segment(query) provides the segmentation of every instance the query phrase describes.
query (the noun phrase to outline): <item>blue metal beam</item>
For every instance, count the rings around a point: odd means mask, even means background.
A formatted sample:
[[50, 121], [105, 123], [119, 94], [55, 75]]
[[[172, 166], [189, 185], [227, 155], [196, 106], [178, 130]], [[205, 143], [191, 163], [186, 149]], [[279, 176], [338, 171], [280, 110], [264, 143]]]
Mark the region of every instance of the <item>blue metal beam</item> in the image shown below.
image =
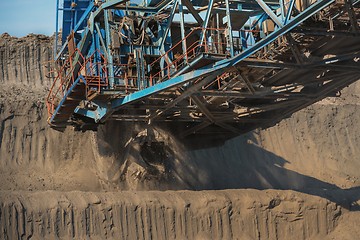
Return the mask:
[[285, 21], [285, 11], [284, 0], [279, 0], [280, 7], [281, 11], [281, 22], [284, 23]]
[[281, 27], [283, 26], [283, 23], [281, 21], [276, 15], [270, 7], [262, 0], [256, 0], [256, 1], [259, 5], [278, 26]]
[[111, 38], [109, 20], [109, 10], [104, 10], [104, 18], [105, 26], [106, 38], [106, 42], [107, 46], [106, 46], [108, 54], [108, 60], [107, 58], [108, 64], [108, 76], [110, 89], [113, 89], [114, 85], [114, 75], [113, 60], [110, 47], [112, 42]]
[[59, 0], [57, 0], [56, 5], [56, 28], [55, 35], [54, 50], [53, 52], [54, 56], [55, 61], [58, 58], [56, 58], [58, 43], [58, 35], [59, 25], [58, 21], [59, 15]]
[[230, 56], [232, 57], [234, 56], [234, 52], [233, 35], [232, 31], [231, 16], [230, 11], [229, 0], [225, 0], [226, 8], [227, 25], [228, 32], [229, 36], [230, 52]]
[[182, 0], [179, 0], [179, 7], [180, 23], [180, 28], [182, 43], [182, 48], [183, 52], [185, 55], [184, 60], [187, 61], [187, 55], [185, 54], [187, 51], [187, 49], [185, 37], [185, 26], [184, 21], [183, 5]]
[[262, 48], [272, 42], [279, 37], [285, 34], [293, 29], [319, 11], [324, 8], [336, 1], [334, 0], [323, 0], [315, 3], [310, 6], [301, 13], [292, 19], [287, 24], [270, 34], [264, 39], [255, 44], [253, 47], [249, 48], [240, 54], [236, 56], [228, 61], [224, 61], [218, 62], [216, 64], [228, 66], [233, 66]]
[[92, 12], [94, 8], [94, 4], [95, 3], [91, 2], [85, 11], [82, 15], [81, 17], [75, 26], [74, 31], [75, 32], [79, 29], [85, 20], [87, 20], [88, 17], [91, 12]]
[[57, 114], [63, 105], [69, 95], [75, 88], [80, 81], [81, 80], [85, 81], [85, 79], [81, 76], [79, 76], [69, 88], [58, 105], [51, 117], [49, 121], [51, 123], [53, 122]]
[[104, 39], [103, 39], [99, 25], [99, 23], [95, 22], [97, 23], [94, 23], [95, 26], [98, 33], [96, 34], [99, 35], [99, 39], [101, 44], [102, 49], [107, 59], [109, 58], [109, 56], [106, 46]]
[[[176, 10], [178, 4], [180, 0], [174, 0], [173, 6], [169, 17], [167, 20], [167, 24], [163, 35], [161, 40], [159, 46], [164, 46], [165, 41], [169, 33], [171, 24], [173, 20]], [[162, 51], [165, 49], [159, 49]]]
[[193, 5], [190, 1], [191, 0], [182, 0], [182, 4], [186, 6], [188, 10], [193, 16], [200, 26], [201, 24], [202, 26], [203, 20], [196, 10]]
[[290, 18], [294, 4], [295, 4], [295, 0], [290, 0], [290, 4], [288, 8], [284, 22], [284, 24], [288, 24], [287, 23], [290, 19]]
[[[207, 28], [212, 12], [214, 1], [215, 0], [209, 0], [208, 8], [206, 14], [202, 27], [203, 29]], [[200, 37], [200, 44], [202, 44], [204, 40], [205, 36], [205, 32], [202, 31]]]
[[96, 110], [93, 110], [82, 108], [77, 107], [74, 111], [74, 113], [93, 119], [96, 123], [100, 122], [101, 118], [105, 115], [106, 115], [107, 111], [109, 111], [108, 107], [100, 102], [92, 101], [92, 104], [96, 106]]
[[[79, 21], [74, 28], [74, 32], [76, 33], [82, 25], [84, 21], [88, 18], [90, 13], [94, 10], [95, 6], [94, 6], [93, 2], [91, 2], [88, 7], [85, 11], [81, 17]], [[61, 55], [66, 48], [68, 41], [66, 40], [65, 44], [64, 42], [61, 49], [57, 53], [57, 49], [54, 48], [54, 60], [56, 61]], [[55, 47], [57, 47], [58, 37], [58, 18], [59, 17], [57, 16], [56, 30], [55, 41]], [[57, 5], [58, 3], [61, 0], [57, 0]], [[57, 14], [58, 15], [58, 10], [57, 13]]]

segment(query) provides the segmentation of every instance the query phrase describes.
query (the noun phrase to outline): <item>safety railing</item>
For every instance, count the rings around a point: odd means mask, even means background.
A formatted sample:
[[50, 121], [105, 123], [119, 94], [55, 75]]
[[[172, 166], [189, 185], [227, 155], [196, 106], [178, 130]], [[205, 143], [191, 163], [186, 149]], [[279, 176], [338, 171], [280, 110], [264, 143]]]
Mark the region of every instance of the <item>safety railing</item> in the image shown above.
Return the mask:
[[75, 50], [66, 60], [61, 63], [58, 62], [57, 65], [60, 66], [58, 69], [54, 70], [55, 76], [53, 83], [49, 91], [48, 95], [46, 99], [46, 103], [48, 111], [48, 116], [51, 117], [60, 101], [64, 98], [65, 94], [71, 86], [79, 76], [80, 74], [84, 76], [86, 80], [86, 87], [87, 91], [100, 91], [102, 87], [108, 87], [107, 61], [103, 54], [97, 49], [89, 58], [85, 58], [77, 48]]
[[114, 64], [114, 75], [115, 79], [119, 79], [124, 82], [125, 91], [128, 92], [128, 90], [135, 88], [137, 88], [137, 76], [133, 76], [129, 75], [128, 70], [129, 72], [129, 64]]
[[104, 56], [99, 50], [96, 50], [91, 56], [87, 58], [84, 65], [80, 71], [80, 75], [81, 74], [85, 77], [86, 81], [87, 91], [95, 91], [100, 92], [102, 87], [107, 87], [108, 85], [107, 59]]
[[[152, 69], [156, 63], [160, 65], [163, 60], [166, 66], [162, 67], [160, 71], [154, 74], [150, 74], [150, 85], [153, 85], [160, 81], [168, 79], [176, 72], [182, 68], [190, 63], [193, 59], [199, 55], [204, 53], [211, 54], [228, 55], [229, 53], [225, 36], [225, 29], [207, 28], [193, 28], [187, 36], [183, 39], [177, 43], [170, 49], [149, 65]], [[182, 47], [182, 43], [186, 45], [191, 44], [186, 48], [186, 52], [181, 53], [171, 60], [173, 54], [175, 49]], [[191, 36], [195, 36], [193, 35], [198, 34], [203, 36], [203, 40], [192, 41]], [[216, 40], [216, 38], [221, 40]]]
[[79, 50], [75, 48], [75, 51], [60, 65], [59, 63], [55, 63], [61, 66], [54, 70], [55, 76], [53, 83], [49, 91], [48, 95], [46, 99], [46, 103], [48, 111], [48, 116], [51, 117], [60, 101], [64, 96], [66, 92], [71, 85], [76, 79], [78, 75], [74, 72], [77, 68], [78, 70], [82, 68], [85, 61], [85, 59]]
[[[148, 87], [152, 86], [152, 83], [150, 79], [150, 76], [145, 76], [145, 78], [139, 79], [137, 75], [135, 75], [129, 74], [129, 72], [133, 67], [134, 69], [133, 65], [129, 64], [113, 64], [114, 68], [114, 78], [117, 80], [121, 81], [122, 83], [117, 85], [123, 87], [125, 91], [125, 93], [130, 93], [141, 89], [141, 84], [145, 84], [145, 88]], [[139, 81], [143, 81], [142, 83]]]

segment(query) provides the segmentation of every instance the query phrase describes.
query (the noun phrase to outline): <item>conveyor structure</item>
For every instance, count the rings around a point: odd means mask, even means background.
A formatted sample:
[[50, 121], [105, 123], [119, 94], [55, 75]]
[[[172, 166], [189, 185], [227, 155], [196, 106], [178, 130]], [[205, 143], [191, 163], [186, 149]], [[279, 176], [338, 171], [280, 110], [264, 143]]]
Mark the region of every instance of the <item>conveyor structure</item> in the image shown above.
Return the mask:
[[297, 111], [328, 96], [336, 96], [342, 88], [359, 79], [360, 67], [360, 32], [359, 27], [360, 11], [359, 0], [165, 0], [144, 0], [140, 1], [114, 0], [57, 0], [57, 31], [61, 28], [62, 36], [56, 33], [54, 64], [52, 73], [53, 83], [46, 100], [49, 115], [48, 122], [54, 129], [63, 130], [69, 124], [80, 130], [96, 129], [98, 125], [110, 120], [127, 121], [138, 121], [147, 123], [164, 122], [183, 137], [195, 135], [219, 136], [223, 134], [237, 135], [261, 127], [268, 127]]

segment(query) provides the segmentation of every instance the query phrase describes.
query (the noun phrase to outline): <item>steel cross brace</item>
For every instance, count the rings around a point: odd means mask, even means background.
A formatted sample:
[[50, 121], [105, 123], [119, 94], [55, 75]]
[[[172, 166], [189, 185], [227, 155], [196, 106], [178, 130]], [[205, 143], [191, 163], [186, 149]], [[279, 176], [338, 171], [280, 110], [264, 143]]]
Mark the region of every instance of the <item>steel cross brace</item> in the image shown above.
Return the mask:
[[227, 124], [217, 120], [212, 114], [206, 107], [202, 101], [196, 96], [194, 95], [195, 96], [191, 96], [191, 98], [199, 108], [202, 113], [210, 120], [210, 122], [223, 128], [231, 131], [235, 133], [239, 133], [240, 131], [237, 129]]
[[159, 111], [156, 113], [150, 116], [150, 120], [153, 120], [161, 115], [168, 110], [176, 105], [176, 104], [189, 97], [193, 94], [197, 92], [200, 88], [214, 80], [216, 77], [217, 73], [216, 72], [208, 76], [203, 79], [198, 83], [192, 86], [187, 89], [178, 97], [166, 105], [164, 110]]
[[281, 22], [281, 21], [276, 15], [270, 7], [262, 0], [256, 0], [256, 1], [259, 5], [268, 15], [279, 27], [283, 27], [283, 22]]

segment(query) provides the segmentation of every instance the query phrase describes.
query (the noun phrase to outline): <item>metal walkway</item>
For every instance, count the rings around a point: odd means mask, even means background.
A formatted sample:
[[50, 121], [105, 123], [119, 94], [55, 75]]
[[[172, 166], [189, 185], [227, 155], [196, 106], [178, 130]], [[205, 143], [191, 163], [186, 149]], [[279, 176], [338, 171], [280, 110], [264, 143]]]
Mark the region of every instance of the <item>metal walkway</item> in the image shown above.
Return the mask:
[[[177, 0], [149, 1], [143, 5], [120, 0], [90, 1], [71, 2], [72, 14], [63, 14], [64, 33], [69, 35], [63, 39], [63, 46], [56, 52], [54, 82], [47, 99], [50, 126], [61, 130], [67, 125], [73, 125], [80, 130], [95, 129], [98, 125], [110, 120], [148, 122], [165, 122], [170, 128], [180, 130], [183, 137], [197, 133], [215, 136], [223, 133], [240, 134], [259, 127], [268, 127], [297, 111], [327, 96], [335, 96], [342, 88], [359, 79], [360, 63], [360, 32], [359, 28], [360, 10], [359, 1], [325, 0], [311, 1], [279, 0], [247, 0], [203, 1]], [[88, 4], [84, 10], [84, 2]]]

